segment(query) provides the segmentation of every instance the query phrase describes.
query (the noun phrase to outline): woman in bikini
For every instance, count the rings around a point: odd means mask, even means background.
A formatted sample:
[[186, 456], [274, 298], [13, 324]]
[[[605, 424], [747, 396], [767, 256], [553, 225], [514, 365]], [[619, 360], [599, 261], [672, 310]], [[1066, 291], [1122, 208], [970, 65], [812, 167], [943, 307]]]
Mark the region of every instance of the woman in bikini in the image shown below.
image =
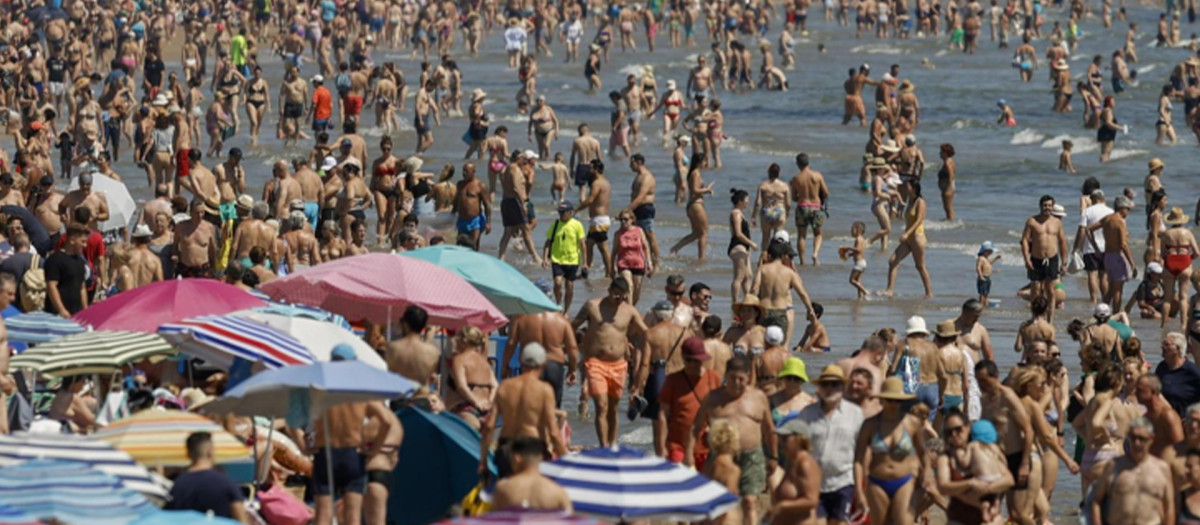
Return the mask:
[[922, 467], [920, 458], [925, 454], [924, 420], [903, 410], [903, 402], [914, 400], [915, 394], [905, 394], [902, 378], [889, 376], [883, 383], [879, 398], [883, 404], [883, 411], [864, 422], [857, 437], [855, 455], [855, 470], [867, 473], [866, 483], [856, 488], [857, 501], [866, 505], [871, 523], [887, 523], [897, 525], [913, 525], [914, 517], [910, 509], [916, 484], [915, 479]]
[[452, 180], [455, 174], [455, 166], [450, 163], [446, 163], [438, 177], [438, 181], [432, 187], [432, 196], [435, 206], [435, 213], [450, 212], [453, 208], [457, 191], [457, 187]]
[[1162, 262], [1162, 235], [1167, 230], [1163, 220], [1168, 201], [1165, 190], [1160, 189], [1149, 194], [1149, 201], [1146, 208], [1147, 218], [1146, 226], [1147, 232], [1146, 249], [1143, 256], [1144, 264], [1152, 262]]
[[447, 385], [443, 394], [447, 407], [473, 428], [478, 429], [482, 420], [492, 409], [499, 384], [485, 355], [487, 338], [480, 330], [473, 327], [468, 327], [460, 331], [454, 339], [456, 352], [450, 362], [451, 382]]
[[674, 200], [677, 205], [682, 205], [686, 197], [686, 190], [683, 179], [688, 170], [690, 160], [688, 156], [687, 150], [691, 144], [692, 140], [689, 136], [685, 135], [676, 138], [676, 146], [673, 152], [674, 175], [673, 179], [675, 190], [675, 195]]
[[325, 220], [322, 224], [322, 235], [319, 250], [322, 260], [326, 262], [340, 258], [347, 254], [346, 246], [346, 242], [336, 221], [332, 220]]
[[247, 103], [245, 107], [250, 126], [251, 143], [252, 147], [257, 147], [259, 133], [264, 115], [269, 114], [271, 110], [270, 86], [263, 76], [261, 67], [257, 66], [253, 69], [252, 77], [247, 86]]
[[1158, 103], [1158, 118], [1156, 124], [1156, 130], [1157, 134], [1156, 141], [1158, 145], [1174, 144], [1178, 139], [1172, 123], [1172, 112], [1173, 106], [1171, 100], [1171, 96], [1173, 92], [1172, 86], [1168, 84], [1163, 86]]
[[1189, 287], [1193, 274], [1191, 266], [1193, 261], [1200, 253], [1200, 248], [1194, 235], [1187, 226], [1190, 218], [1183, 213], [1181, 208], [1175, 206], [1162, 220], [1167, 228], [1160, 236], [1161, 251], [1164, 268], [1163, 283], [1166, 293], [1163, 311], [1163, 320], [1164, 326], [1172, 311], [1180, 311], [1180, 326], [1185, 326], [1189, 323], [1188, 318], [1195, 315], [1195, 310], [1190, 303], [1184, 309], [1184, 300], [1189, 297]]
[[708, 238], [708, 219], [704, 204], [704, 195], [712, 195], [715, 182], [704, 185], [700, 168], [703, 163], [703, 158], [697, 154], [692, 156], [687, 176], [688, 200], [686, 211], [691, 227], [691, 232], [675, 244], [670, 251], [672, 255], [676, 255], [684, 246], [693, 242], [697, 242], [698, 248], [698, 260], [703, 261], [706, 257], [706, 250]]
[[722, 169], [722, 164], [720, 154], [720, 146], [725, 137], [722, 131], [724, 122], [724, 118], [721, 109], [721, 104], [719, 100], [713, 99], [710, 103], [710, 111], [704, 116], [707, 123], [707, 134], [709, 141], [709, 150], [713, 163], [713, 169]]
[[400, 195], [404, 188], [403, 184], [398, 176], [400, 159], [392, 155], [392, 139], [386, 135], [380, 139], [381, 156], [373, 162], [371, 171], [370, 186], [378, 214], [377, 235], [379, 239], [386, 239], [388, 227], [395, 221]]
[[386, 134], [390, 135], [394, 129], [399, 129], [399, 117], [397, 116], [395, 104], [399, 96], [399, 91], [392, 75], [383, 68], [379, 67], [372, 71], [371, 78], [376, 79], [375, 87], [372, 91], [370, 101], [374, 108], [376, 126], [383, 126]]
[[[972, 435], [972, 425], [963, 412], [952, 408], [945, 416], [943, 431], [945, 447], [936, 460], [937, 489], [943, 495], [949, 497], [949, 503], [945, 510], [948, 522], [963, 525], [980, 525], [984, 523], [983, 511], [980, 506], [983, 500], [996, 500], [1014, 484], [1013, 475], [1003, 468], [999, 479], [985, 480], [972, 474], [973, 461], [963, 460], [969, 448], [976, 448], [981, 443], [991, 441], [994, 436], [994, 427], [991, 436]], [[971, 444], [971, 438], [980, 443]]]
[[879, 240], [881, 250], [886, 250], [890, 238], [891, 216], [891, 203], [899, 198], [898, 193], [889, 181], [898, 181], [899, 177], [894, 172], [883, 157], [873, 157], [868, 168], [871, 175], [871, 194], [873, 198], [871, 206], [871, 210], [880, 225], [880, 230], [867, 241], [869, 245]]
[[916, 179], [910, 179], [905, 183], [908, 187], [909, 201], [904, 213], [906, 227], [899, 240], [899, 244], [889, 260], [889, 271], [887, 288], [879, 294], [892, 297], [899, 264], [911, 254], [923, 283], [926, 297], [932, 297], [931, 280], [925, 262], [926, 248], [927, 244], [924, 228], [927, 204], [921, 193], [920, 181]]
[[1112, 95], [1104, 96], [1103, 110], [1102, 108], [1099, 118], [1099, 126], [1097, 130], [1097, 140], [1100, 144], [1100, 162], [1107, 162], [1115, 146], [1115, 141], [1118, 131], [1122, 129], [1115, 117], [1115, 99]]
[[530, 114], [528, 129], [528, 135], [531, 141], [536, 135], [536, 141], [539, 158], [546, 159], [550, 158], [550, 144], [559, 135], [559, 123], [556, 113], [548, 104], [544, 95], [539, 95], [537, 99], [533, 110]]
[[647, 116], [650, 117], [661, 108], [663, 109], [663, 139], [664, 143], [668, 142], [671, 135], [677, 131], [679, 123], [679, 118], [682, 114], [684, 99], [682, 92], [678, 91], [675, 80], [669, 79], [667, 82], [667, 87], [660, 100], [659, 104], [650, 111]]
[[[1030, 420], [1035, 436], [1030, 455], [1028, 482], [1029, 490], [1014, 492], [1015, 507], [1021, 509], [1031, 509], [1034, 516], [1025, 516], [1032, 519], [1034, 523], [1043, 523], [1049, 511], [1048, 496], [1042, 493], [1043, 456], [1046, 451], [1052, 452], [1066, 463], [1068, 470], [1073, 474], [1078, 473], [1080, 468], [1060, 444], [1055, 429], [1046, 421], [1040, 400], [1046, 395], [1047, 379], [1045, 369], [1040, 366], [1028, 366], [1018, 369], [1012, 380], [1012, 386], [1026, 412], [1030, 415]], [[1032, 503], [1023, 504], [1018, 500], [1022, 498], [1033, 499]]]
[[942, 165], [937, 174], [938, 180], [938, 187], [941, 192], [943, 207], [947, 221], [955, 221], [955, 216], [953, 202], [955, 191], [956, 165], [954, 160], [955, 150], [952, 144], [945, 143], [940, 146], [940, 157], [942, 160]]
[[1103, 469], [1103, 463], [1124, 456], [1124, 439], [1131, 420], [1139, 415], [1137, 406], [1121, 402], [1116, 397], [1123, 384], [1122, 371], [1118, 365], [1109, 363], [1097, 373], [1094, 382], [1095, 393], [1075, 422], [1077, 434], [1085, 438], [1086, 446], [1080, 466], [1082, 470], [1082, 493], [1086, 494]]
[[746, 191], [738, 189], [731, 189], [733, 207], [729, 217], [731, 237], [727, 253], [733, 264], [734, 273], [731, 285], [731, 298], [735, 302], [750, 291], [752, 276], [752, 272], [750, 264], [750, 251], [758, 249], [758, 245], [751, 240], [750, 229], [750, 222], [745, 215], [745, 210], [749, 203], [749, 195]]

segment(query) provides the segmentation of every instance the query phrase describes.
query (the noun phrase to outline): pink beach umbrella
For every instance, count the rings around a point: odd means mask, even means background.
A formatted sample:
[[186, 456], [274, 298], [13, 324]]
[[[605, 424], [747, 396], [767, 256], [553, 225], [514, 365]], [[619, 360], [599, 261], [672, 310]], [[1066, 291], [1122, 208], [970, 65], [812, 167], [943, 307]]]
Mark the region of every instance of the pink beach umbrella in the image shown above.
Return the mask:
[[266, 306], [267, 302], [236, 287], [211, 279], [177, 279], [154, 283], [123, 292], [93, 305], [76, 314], [73, 319], [83, 325], [89, 325], [96, 330], [120, 330], [156, 333], [159, 326], [189, 318], [208, 315], [221, 315], [244, 309]]
[[339, 259], [304, 269], [263, 285], [259, 288], [275, 300], [316, 306], [341, 315], [352, 321], [367, 320], [378, 325], [397, 321], [408, 305], [417, 305], [427, 310], [431, 324], [452, 328], [472, 326], [488, 332], [508, 323], [506, 317], [471, 285], [451, 271], [421, 260], [384, 253], [373, 253]]

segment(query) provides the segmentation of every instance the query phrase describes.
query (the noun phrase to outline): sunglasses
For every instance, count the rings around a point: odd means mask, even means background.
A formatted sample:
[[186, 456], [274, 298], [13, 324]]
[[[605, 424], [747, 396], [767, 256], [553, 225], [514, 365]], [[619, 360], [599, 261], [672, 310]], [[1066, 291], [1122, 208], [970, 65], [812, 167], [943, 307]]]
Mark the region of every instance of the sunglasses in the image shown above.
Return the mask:
[[835, 381], [823, 381], [817, 383], [817, 387], [832, 388], [841, 388], [843, 385], [843, 383]]
[[667, 290], [666, 292], [668, 296], [677, 296], [675, 297], [681, 296], [685, 293], [681, 290], [675, 291], [671, 290]]
[[947, 434], [955, 434], [964, 429], [965, 429], [965, 425], [960, 425], [952, 427], [945, 427], [944, 430]]
[[707, 301], [712, 299], [712, 295], [701, 295], [699, 298], [699, 300], [703, 301]]
[[786, 381], [790, 382], [803, 383], [804, 381], [802, 378], [794, 376], [788, 376], [783, 378]]

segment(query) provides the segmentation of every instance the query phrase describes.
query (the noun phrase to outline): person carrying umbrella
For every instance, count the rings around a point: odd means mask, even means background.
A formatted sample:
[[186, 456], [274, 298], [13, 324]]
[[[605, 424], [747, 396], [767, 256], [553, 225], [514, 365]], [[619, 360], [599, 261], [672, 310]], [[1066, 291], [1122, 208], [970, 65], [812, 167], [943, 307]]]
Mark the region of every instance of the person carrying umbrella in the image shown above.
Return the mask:
[[[334, 493], [340, 493], [344, 499], [344, 515], [349, 523], [362, 523], [364, 504], [364, 493], [368, 494], [369, 513], [373, 518], [373, 523], [383, 524], [388, 493], [385, 488], [392, 475], [391, 469], [370, 469], [379, 466], [378, 456], [394, 457], [402, 437], [398, 418], [380, 401], [341, 404], [333, 407], [314, 423], [315, 433], [314, 475], [316, 518], [316, 525], [331, 525], [333, 521]], [[334, 349], [332, 357], [334, 361], [354, 360], [353, 349], [339, 347]], [[378, 422], [376, 439], [368, 441], [364, 433], [364, 421], [369, 419]], [[329, 471], [332, 462], [332, 480], [323, 474]]]
[[556, 407], [553, 387], [541, 380], [542, 370], [546, 362], [546, 352], [540, 343], [532, 342], [522, 348], [521, 360], [522, 374], [502, 381], [496, 396], [495, 405], [481, 423], [480, 436], [480, 474], [486, 476], [488, 455], [492, 440], [492, 433], [500, 418], [504, 421], [497, 443], [495, 463], [500, 479], [505, 479], [514, 472], [513, 442], [520, 437], [532, 437], [544, 443], [548, 438], [557, 457], [567, 453], [562, 433], [556, 423], [555, 414]]

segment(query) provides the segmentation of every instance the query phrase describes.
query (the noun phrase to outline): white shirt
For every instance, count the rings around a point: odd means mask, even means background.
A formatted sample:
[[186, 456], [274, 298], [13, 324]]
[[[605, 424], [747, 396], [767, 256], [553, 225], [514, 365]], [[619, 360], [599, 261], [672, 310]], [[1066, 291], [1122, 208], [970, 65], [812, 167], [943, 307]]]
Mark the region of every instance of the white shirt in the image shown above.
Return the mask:
[[967, 413], [969, 422], [974, 422], [980, 419], [982, 414], [981, 399], [982, 395], [974, 372], [975, 364], [971, 356], [970, 352], [963, 350], [964, 362], [964, 378], [966, 382], [968, 407]]
[[527, 38], [527, 34], [526, 30], [518, 26], [508, 28], [505, 32], [504, 36], [506, 43], [506, 51], [520, 51], [524, 49]]
[[862, 410], [858, 405], [843, 399], [831, 414], [826, 415], [819, 401], [809, 405], [800, 412], [798, 419], [808, 423], [813, 457], [822, 470], [821, 493], [830, 493], [852, 485], [854, 481], [853, 469], [855, 456], [855, 446], [859, 431], [864, 421]]
[[[1082, 215], [1080, 224], [1085, 230], [1085, 236], [1090, 234], [1086, 233], [1086, 228], [1100, 221], [1115, 211], [1102, 202], [1088, 207], [1084, 211]], [[1093, 249], [1092, 243], [1085, 239], [1082, 254], [1103, 253], [1105, 246], [1104, 236], [1098, 232], [1092, 232], [1091, 236], [1095, 241], [1096, 249]]]

